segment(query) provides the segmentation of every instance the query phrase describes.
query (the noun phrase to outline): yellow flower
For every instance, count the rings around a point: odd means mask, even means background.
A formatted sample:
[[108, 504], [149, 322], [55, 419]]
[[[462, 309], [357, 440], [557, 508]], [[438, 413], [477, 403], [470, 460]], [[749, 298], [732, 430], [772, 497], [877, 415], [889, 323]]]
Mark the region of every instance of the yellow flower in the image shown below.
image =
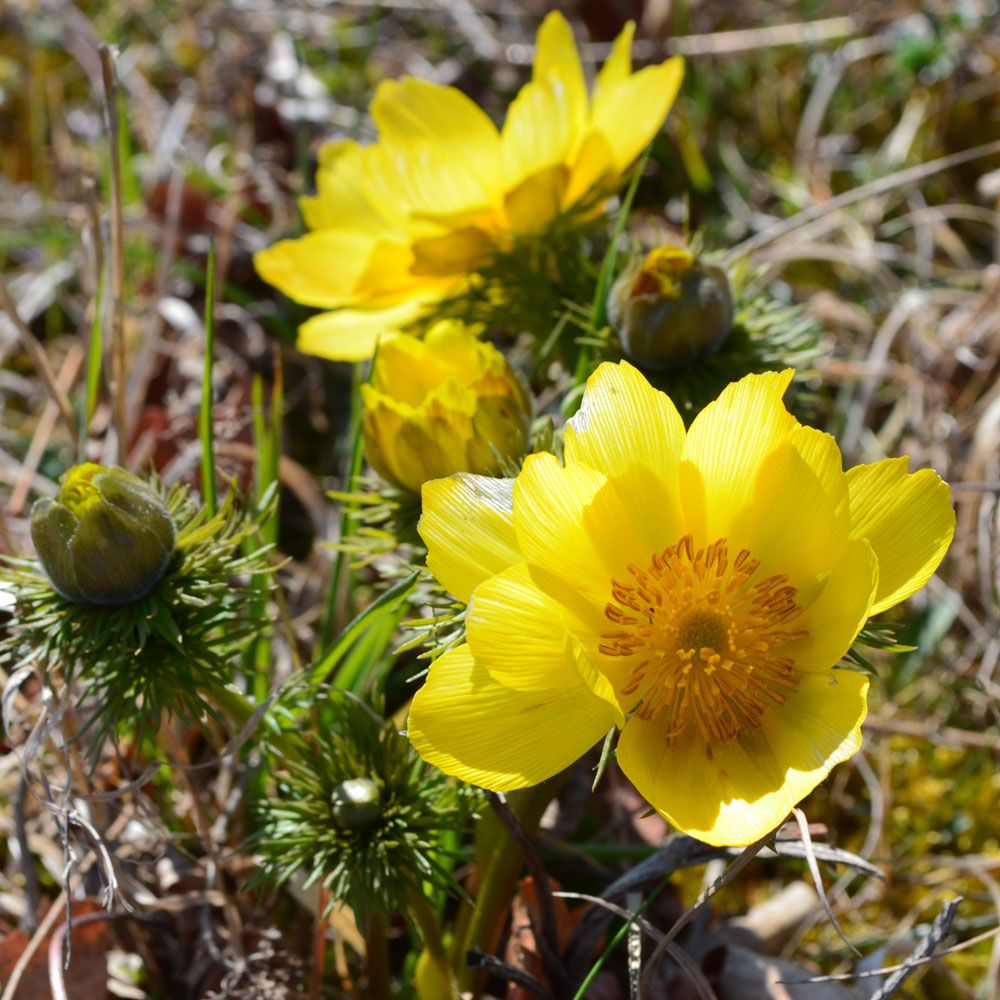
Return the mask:
[[259, 252], [254, 261], [262, 277], [299, 303], [334, 310], [309, 320], [300, 330], [300, 349], [334, 359], [355, 360], [371, 357], [378, 334], [410, 324], [446, 296], [456, 294], [495, 249], [519, 235], [541, 232], [558, 216], [574, 211], [593, 214], [622, 182], [626, 172], [663, 123], [680, 85], [684, 67], [678, 58], [632, 73], [630, 52], [634, 25], [629, 24], [618, 38], [589, 95], [571, 30], [563, 15], [553, 11], [540, 27], [532, 79], [516, 96], [500, 131], [480, 108], [457, 89], [414, 78], [380, 83], [370, 110], [379, 131], [379, 142], [365, 147], [347, 140], [329, 144], [321, 150], [316, 196], [300, 200], [309, 233]]
[[614, 726], [622, 727], [616, 759], [645, 798], [677, 828], [712, 844], [747, 845], [779, 825], [791, 808], [859, 747], [868, 683], [864, 674], [836, 667], [868, 617], [900, 602], [925, 584], [947, 550], [955, 526], [948, 488], [931, 469], [909, 474], [905, 457], [844, 470], [834, 438], [798, 423], [781, 402], [793, 372], [750, 375], [729, 386], [685, 428], [673, 403], [626, 363], [601, 365], [588, 383], [581, 408], [565, 431], [565, 466], [550, 454], [529, 455], [516, 481], [488, 480], [464, 474], [424, 485], [420, 527], [432, 572], [467, 608], [467, 643], [436, 659], [411, 708], [408, 734], [421, 755], [440, 769], [497, 791], [536, 784], [570, 764]]
[[532, 405], [523, 385], [503, 355], [489, 343], [479, 340], [471, 329], [457, 321], [439, 321], [423, 340], [400, 333], [380, 342], [371, 382], [361, 387], [364, 406], [362, 425], [367, 457], [372, 467], [393, 484], [418, 493], [423, 482], [463, 471], [485, 475], [499, 475], [504, 460], [518, 460], [524, 453]]

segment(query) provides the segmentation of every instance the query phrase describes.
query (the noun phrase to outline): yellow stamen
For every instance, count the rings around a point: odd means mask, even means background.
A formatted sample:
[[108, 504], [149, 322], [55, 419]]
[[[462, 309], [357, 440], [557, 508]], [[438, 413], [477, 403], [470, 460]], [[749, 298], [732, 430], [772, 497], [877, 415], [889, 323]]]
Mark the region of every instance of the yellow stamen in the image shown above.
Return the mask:
[[94, 476], [103, 471], [102, 466], [94, 463], [82, 463], [69, 471], [64, 477], [59, 494], [59, 502], [68, 508], [78, 518], [88, 509], [101, 501], [101, 495], [93, 480]]
[[768, 703], [782, 704], [799, 685], [793, 661], [772, 651], [807, 632], [786, 627], [802, 612], [786, 575], [775, 575], [753, 582], [760, 563], [744, 548], [731, 562], [725, 537], [696, 550], [689, 534], [675, 544], [653, 554], [648, 567], [628, 566], [632, 584], [611, 580], [612, 601], [607, 604], [604, 615], [620, 629], [603, 633], [600, 652], [612, 657], [641, 657], [630, 672], [622, 693], [642, 699], [635, 712], [644, 720], [666, 715], [667, 744], [674, 747], [693, 725], [711, 757], [711, 745], [735, 739], [746, 728], [758, 729]]

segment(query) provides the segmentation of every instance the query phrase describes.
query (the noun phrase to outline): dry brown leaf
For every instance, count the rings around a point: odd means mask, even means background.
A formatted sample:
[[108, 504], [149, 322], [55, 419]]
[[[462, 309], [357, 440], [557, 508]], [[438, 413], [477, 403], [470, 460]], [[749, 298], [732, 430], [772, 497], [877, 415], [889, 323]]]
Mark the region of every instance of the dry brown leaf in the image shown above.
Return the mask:
[[[106, 954], [114, 945], [109, 923], [105, 920], [76, 924], [77, 920], [85, 915], [104, 912], [104, 908], [97, 900], [78, 900], [72, 902], [72, 961], [64, 979], [69, 1000], [108, 1000]], [[35, 952], [22, 976], [13, 1000], [51, 1000], [48, 966], [49, 946], [53, 935], [64, 926], [64, 919], [60, 919]], [[21, 955], [31, 940], [31, 935], [21, 931], [15, 931], [0, 938], [0, 982], [7, 983]]]

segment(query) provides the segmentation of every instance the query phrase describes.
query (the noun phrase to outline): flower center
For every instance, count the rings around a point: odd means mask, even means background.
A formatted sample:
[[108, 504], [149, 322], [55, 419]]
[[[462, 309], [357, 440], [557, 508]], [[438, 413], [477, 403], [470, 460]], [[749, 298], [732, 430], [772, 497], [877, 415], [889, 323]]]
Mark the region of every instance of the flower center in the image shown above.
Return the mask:
[[795, 601], [796, 592], [784, 574], [754, 580], [760, 563], [744, 548], [731, 561], [725, 537], [697, 551], [689, 534], [675, 544], [653, 554], [647, 568], [628, 566], [632, 583], [611, 582], [612, 600], [606, 605], [605, 615], [618, 629], [602, 633], [602, 654], [636, 659], [622, 691], [641, 699], [635, 713], [645, 720], [665, 716], [667, 745], [674, 746], [692, 729], [704, 740], [710, 757], [712, 744], [734, 740], [743, 730], [759, 728], [768, 703], [781, 704], [799, 686], [793, 659], [776, 654], [775, 649], [808, 633], [787, 627], [803, 610]]
[[92, 481], [95, 476], [104, 471], [103, 467], [94, 463], [82, 463], [69, 471], [64, 478], [59, 495], [58, 500], [79, 518], [91, 507], [102, 501], [99, 489]]

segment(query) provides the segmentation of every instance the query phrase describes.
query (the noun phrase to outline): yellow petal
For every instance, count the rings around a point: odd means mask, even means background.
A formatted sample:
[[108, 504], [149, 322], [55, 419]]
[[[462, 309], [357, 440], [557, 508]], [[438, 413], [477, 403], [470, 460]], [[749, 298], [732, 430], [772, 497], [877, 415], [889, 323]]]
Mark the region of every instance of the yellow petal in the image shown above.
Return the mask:
[[474, 171], [461, 159], [453, 154], [448, 146], [415, 139], [380, 144], [369, 148], [372, 171], [365, 181], [366, 196], [377, 203], [382, 200], [398, 200], [406, 205], [411, 215], [448, 217], [449, 225], [459, 225], [465, 217], [473, 221], [491, 214], [492, 197]]
[[446, 653], [431, 665], [427, 681], [413, 699], [408, 724], [408, 736], [421, 757], [442, 770], [478, 786], [500, 791], [536, 785], [567, 767], [600, 740], [614, 725], [617, 710], [580, 684], [537, 691], [515, 691], [500, 684], [475, 661], [467, 644]]
[[596, 129], [588, 129], [584, 134], [572, 165], [562, 198], [565, 208], [577, 207], [578, 210], [599, 211], [617, 180], [617, 171], [615, 155], [605, 135]]
[[301, 352], [339, 361], [361, 361], [372, 357], [380, 338], [391, 336], [426, 313], [429, 300], [425, 297], [416, 297], [388, 307], [367, 310], [343, 309], [315, 316], [300, 326], [297, 347]]
[[791, 441], [784, 439], [761, 462], [753, 491], [746, 499], [746, 504], [733, 520], [729, 536], [732, 552], [746, 547], [761, 564], [761, 576], [783, 573], [796, 588], [815, 588], [840, 559], [847, 544], [851, 518], [846, 501], [846, 481], [841, 473], [841, 502], [837, 503]]
[[[597, 633], [607, 622], [602, 616], [586, 622], [576, 618], [572, 610], [556, 601], [537, 586], [527, 565], [520, 563], [492, 576], [477, 587], [472, 596], [466, 621], [468, 643], [477, 661], [500, 683], [520, 691], [537, 691], [555, 687], [583, 684], [615, 709], [618, 724], [623, 723], [614, 693], [609, 683], [596, 669], [583, 647], [572, 657], [566, 655], [567, 644], [597, 648]], [[589, 642], [581, 642], [581, 633]]]
[[446, 354], [429, 348], [431, 343], [430, 333], [424, 340], [415, 336], [390, 334], [380, 340], [377, 360], [372, 369], [368, 389], [372, 388], [402, 404], [418, 407], [436, 387], [449, 378], [450, 373]]
[[784, 435], [794, 428], [796, 421], [785, 409], [781, 397], [794, 374], [790, 369], [780, 373], [771, 372], [760, 375], [749, 375], [725, 388], [717, 400], [710, 403], [696, 416], [686, 435], [683, 458], [697, 468], [704, 493], [704, 511], [685, 511], [690, 520], [702, 522], [705, 533], [703, 544], [728, 535], [733, 519], [750, 498], [762, 461], [777, 447]]
[[447, 590], [467, 604], [474, 590], [483, 580], [524, 559], [516, 543], [511, 510], [512, 481], [464, 474], [459, 474], [447, 478], [424, 483], [422, 490], [422, 511], [418, 530], [428, 550], [427, 563], [429, 569]]
[[559, 114], [568, 124], [573, 134], [580, 134], [586, 117], [588, 104], [585, 79], [571, 27], [565, 17], [559, 11], [553, 11], [546, 16], [538, 32], [536, 44], [536, 54], [533, 66], [533, 82], [548, 82], [559, 99]]
[[371, 106], [371, 114], [380, 132], [380, 141], [424, 139], [441, 146], [448, 154], [461, 160], [469, 173], [476, 177], [484, 190], [495, 197], [499, 183], [499, 133], [492, 121], [472, 100], [455, 88], [411, 77], [397, 81], [385, 80], [377, 88]]
[[594, 162], [594, 156], [601, 151], [591, 142], [585, 160], [580, 162], [579, 175], [573, 183], [573, 198], [567, 198], [571, 167], [580, 157], [587, 129], [588, 104], [585, 80], [570, 26], [560, 12], [552, 12], [546, 18], [539, 32], [532, 81], [521, 90], [510, 106], [501, 135], [502, 184], [506, 192], [505, 211], [508, 226], [515, 231], [534, 231], [540, 229], [590, 189], [594, 173], [603, 173], [603, 166]]
[[418, 239], [412, 245], [413, 258], [412, 273], [416, 275], [468, 275], [489, 262], [493, 248], [493, 244], [488, 234], [476, 226], [464, 226], [440, 235]]
[[595, 92], [590, 120], [592, 126], [604, 134], [613, 150], [619, 170], [624, 170], [633, 162], [660, 129], [678, 93], [684, 74], [683, 61], [677, 56], [660, 65], [647, 67], [615, 85], [603, 87]]
[[790, 642], [775, 650], [775, 655], [791, 657], [797, 669], [805, 671], [822, 671], [838, 663], [848, 650], [870, 615], [878, 583], [878, 564], [869, 544], [861, 539], [848, 542], [843, 557], [832, 570], [819, 594], [788, 627], [809, 633], [804, 637]]
[[309, 229], [329, 229], [360, 230], [378, 235], [394, 231], [402, 235], [405, 230], [405, 207], [397, 199], [385, 198], [374, 201], [369, 199], [366, 187], [366, 178], [371, 169], [371, 158], [369, 149], [349, 140], [341, 140], [325, 144], [320, 150], [320, 164], [317, 174], [317, 195], [300, 197], [299, 204]]
[[569, 173], [565, 165], [558, 164], [543, 169], [531, 175], [507, 193], [504, 200], [504, 213], [506, 227], [514, 232], [523, 233], [537, 232], [543, 229], [562, 212]]
[[513, 487], [514, 524], [519, 547], [527, 561], [559, 576], [603, 605], [609, 598], [613, 578], [624, 579], [630, 562], [645, 566], [650, 553], [639, 542], [626, 509], [608, 479], [601, 473], [579, 462], [563, 468], [553, 454], [543, 453], [528, 456]]
[[[567, 162], [579, 136], [562, 111], [560, 95], [549, 82], [525, 84], [510, 106], [501, 135], [502, 184], [505, 191], [514, 192], [523, 183], [540, 174], [545, 180], [544, 185], [536, 180], [535, 184], [546, 196], [550, 205], [545, 205], [540, 193], [534, 191], [533, 196], [548, 214], [534, 221], [533, 229], [544, 226], [561, 204], [561, 190], [556, 178], [569, 176]], [[523, 192], [516, 197], [508, 195], [508, 210], [519, 205], [524, 218], [516, 221], [521, 225], [531, 221], [523, 207], [529, 197]], [[562, 168], [563, 174], [556, 173], [556, 168]]]
[[674, 542], [685, 533], [678, 495], [677, 471], [685, 436], [683, 421], [668, 396], [652, 387], [640, 372], [626, 362], [602, 364], [590, 377], [579, 409], [565, 428], [564, 447], [567, 464], [583, 463], [607, 475], [632, 517], [648, 556], [653, 550]]
[[306, 234], [298, 239], [281, 241], [253, 255], [255, 267], [262, 278], [298, 303], [323, 308], [336, 308], [356, 301], [355, 286], [364, 273], [378, 242], [372, 235], [359, 231], [322, 230]]
[[400, 297], [423, 293], [425, 288], [438, 286], [443, 279], [439, 277], [422, 275], [417, 272], [413, 245], [392, 239], [380, 239], [373, 246], [364, 269], [353, 286], [353, 302], [388, 305], [398, 301]]
[[520, 409], [506, 386], [497, 379], [483, 379], [471, 388], [477, 395], [476, 403], [471, 425], [472, 435], [467, 443], [469, 460], [467, 470], [486, 474], [502, 474], [504, 462], [517, 462], [524, 455], [529, 422], [528, 411]]
[[417, 410], [405, 403], [399, 403], [365, 384], [361, 389], [364, 402], [363, 427], [369, 463], [383, 476], [397, 485], [418, 494], [424, 481], [445, 477], [468, 468], [466, 445], [471, 435], [470, 418], [457, 407], [448, 407], [446, 416], [430, 408]]
[[841, 507], [849, 507], [847, 483], [843, 468], [842, 457], [835, 438], [831, 435], [803, 425], [797, 425], [787, 435], [786, 440], [793, 444], [797, 451], [813, 472], [839, 513]]
[[744, 846], [759, 839], [782, 823], [792, 808], [820, 783], [835, 765], [850, 758], [861, 746], [860, 728], [866, 713], [867, 678], [856, 672], [838, 669], [802, 675], [798, 689], [781, 705], [769, 706], [761, 730], [747, 730], [734, 740], [712, 745], [710, 757], [704, 745], [692, 737], [674, 749], [667, 746], [659, 723], [634, 716], [627, 722], [618, 746], [618, 762], [643, 796], [679, 830], [713, 845]]
[[635, 21], [628, 21], [615, 40], [609, 55], [596, 77], [593, 95], [593, 99], [595, 103], [606, 93], [624, 82], [631, 76], [632, 70], [631, 50], [635, 29]]
[[955, 522], [948, 485], [929, 469], [908, 475], [908, 458], [886, 460], [853, 468], [847, 472], [852, 522], [851, 536], [868, 539], [879, 563], [879, 584], [872, 615], [888, 608], [911, 596], [925, 584], [942, 560], [953, 538]]

